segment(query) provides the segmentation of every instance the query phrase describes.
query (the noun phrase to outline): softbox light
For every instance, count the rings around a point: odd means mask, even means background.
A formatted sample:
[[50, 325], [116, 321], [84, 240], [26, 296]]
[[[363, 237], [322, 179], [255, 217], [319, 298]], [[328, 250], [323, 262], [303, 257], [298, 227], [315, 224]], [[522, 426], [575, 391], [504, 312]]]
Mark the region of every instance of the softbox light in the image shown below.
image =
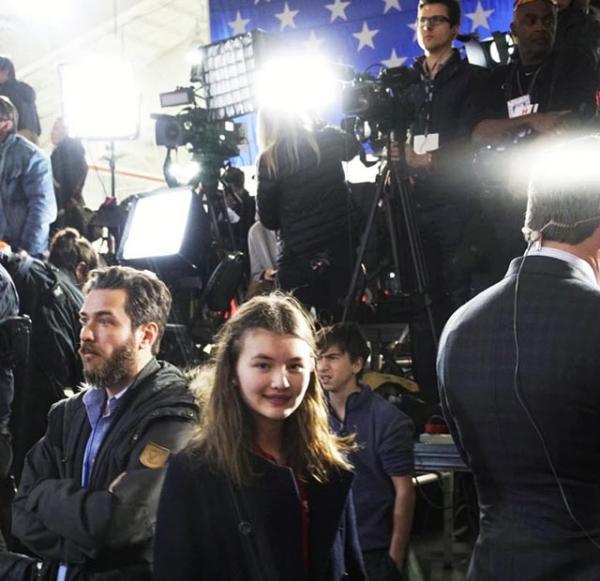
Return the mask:
[[203, 90], [210, 121], [230, 119], [255, 111], [254, 98], [254, 85], [256, 72], [261, 63], [272, 50], [282, 44], [280, 40], [262, 31], [257, 30], [197, 48], [197, 63], [191, 67], [191, 81], [200, 83]]
[[140, 94], [135, 82], [134, 74], [130, 64], [121, 60], [102, 57], [94, 57], [71, 63], [62, 64], [59, 68], [61, 82], [64, 118], [71, 136], [88, 139], [94, 139], [111, 141], [115, 140], [136, 138], [139, 132], [140, 118]]
[[205, 226], [200, 218], [204, 215], [198, 196], [188, 187], [161, 189], [133, 196], [131, 202], [126, 224], [117, 254], [119, 262], [137, 267], [160, 271], [171, 270], [194, 270], [202, 259], [202, 239], [207, 234], [202, 232]]

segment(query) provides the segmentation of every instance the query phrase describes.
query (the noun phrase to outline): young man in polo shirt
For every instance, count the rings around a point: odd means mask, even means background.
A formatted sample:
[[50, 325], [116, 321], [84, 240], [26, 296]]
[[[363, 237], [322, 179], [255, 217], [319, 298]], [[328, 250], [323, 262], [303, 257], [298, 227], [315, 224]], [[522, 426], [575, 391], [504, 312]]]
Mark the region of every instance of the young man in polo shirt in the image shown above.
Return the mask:
[[399, 580], [408, 544], [412, 522], [415, 495], [412, 482], [413, 462], [413, 423], [407, 416], [360, 381], [364, 365], [369, 353], [368, 344], [356, 324], [337, 324], [320, 331], [318, 339], [319, 356], [317, 369], [320, 380], [327, 393], [330, 406], [330, 422], [334, 430], [340, 435], [354, 433], [359, 447], [351, 459], [356, 471], [353, 489], [360, 542], [369, 579], [383, 581]]

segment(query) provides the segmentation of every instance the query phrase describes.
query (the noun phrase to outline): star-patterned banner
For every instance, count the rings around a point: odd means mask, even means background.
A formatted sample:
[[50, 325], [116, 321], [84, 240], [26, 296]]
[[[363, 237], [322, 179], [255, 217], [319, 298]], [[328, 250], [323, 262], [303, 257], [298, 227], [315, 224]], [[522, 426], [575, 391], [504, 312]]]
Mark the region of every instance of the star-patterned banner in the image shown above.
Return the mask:
[[[211, 34], [213, 42], [258, 28], [283, 37], [300, 48], [317, 49], [333, 61], [351, 65], [358, 71], [379, 63], [389, 67], [408, 64], [422, 52], [416, 42], [416, 24], [417, 0], [285, 0], [210, 0]], [[482, 39], [490, 36], [493, 31], [509, 31], [512, 8], [512, 0], [466, 0], [461, 3], [463, 15], [460, 32], [467, 33], [477, 32]]]
[[[352, 66], [358, 72], [379, 64], [388, 67], [408, 65], [422, 52], [417, 43], [417, 30], [416, 21], [418, 0], [210, 0], [211, 37], [213, 42], [258, 28], [282, 37], [300, 49], [310, 49], [317, 50], [330, 60]], [[462, 12], [461, 33], [478, 33], [481, 39], [488, 37], [495, 31], [508, 31], [512, 13], [512, 0], [463, 0], [461, 4]]]

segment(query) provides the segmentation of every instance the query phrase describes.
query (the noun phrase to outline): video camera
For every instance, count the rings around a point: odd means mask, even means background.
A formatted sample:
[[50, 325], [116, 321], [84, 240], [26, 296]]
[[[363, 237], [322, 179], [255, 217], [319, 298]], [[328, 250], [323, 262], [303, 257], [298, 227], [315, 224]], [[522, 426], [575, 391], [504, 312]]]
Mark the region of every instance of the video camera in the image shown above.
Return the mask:
[[239, 145], [244, 141], [245, 137], [242, 124], [229, 121], [209, 121], [207, 110], [193, 104], [175, 115], [161, 114], [154, 114], [150, 117], [156, 120], [155, 133], [155, 140], [157, 145], [173, 149], [185, 145], [193, 153], [210, 153], [225, 159], [239, 155]]
[[420, 79], [418, 74], [413, 68], [401, 66], [392, 68], [383, 69], [377, 78], [367, 73], [358, 73], [352, 82], [342, 92], [342, 111], [345, 118], [344, 125], [347, 130], [351, 130], [358, 134], [362, 141], [368, 139], [376, 145], [390, 130], [405, 132], [414, 117], [416, 105], [415, 92]]

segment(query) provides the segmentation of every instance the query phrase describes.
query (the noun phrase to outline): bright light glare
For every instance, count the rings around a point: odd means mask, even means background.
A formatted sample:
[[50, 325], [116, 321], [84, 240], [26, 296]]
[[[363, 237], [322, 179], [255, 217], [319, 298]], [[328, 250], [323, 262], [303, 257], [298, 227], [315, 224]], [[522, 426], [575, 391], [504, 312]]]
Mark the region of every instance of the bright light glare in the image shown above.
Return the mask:
[[197, 66], [201, 64], [203, 60], [203, 52], [197, 48], [194, 48], [189, 51], [186, 56], [187, 63], [193, 66]]
[[199, 175], [201, 168], [200, 164], [196, 161], [191, 161], [184, 163], [172, 163], [169, 167], [168, 171], [170, 176], [174, 178], [179, 184], [189, 184]]
[[64, 116], [71, 135], [78, 137], [93, 139], [129, 139], [137, 136], [139, 130], [140, 112], [140, 95], [135, 83], [133, 71], [129, 64], [116, 59], [95, 57], [80, 62], [61, 65], [60, 69], [62, 85]]
[[537, 186], [548, 187], [559, 189], [564, 187], [568, 189], [588, 186], [597, 187], [600, 183], [600, 138], [592, 141], [588, 140], [578, 143], [573, 141], [572, 146], [564, 145], [537, 154], [534, 159], [532, 177]]
[[190, 188], [175, 188], [148, 196], [139, 198], [136, 204], [128, 236], [123, 248], [123, 259], [128, 260], [176, 255], [180, 250], [184, 239], [193, 194]]
[[339, 83], [332, 67], [325, 59], [316, 55], [300, 55], [288, 54], [266, 62], [257, 74], [255, 89], [257, 101], [259, 108], [285, 113], [317, 112], [332, 104], [340, 90]]

